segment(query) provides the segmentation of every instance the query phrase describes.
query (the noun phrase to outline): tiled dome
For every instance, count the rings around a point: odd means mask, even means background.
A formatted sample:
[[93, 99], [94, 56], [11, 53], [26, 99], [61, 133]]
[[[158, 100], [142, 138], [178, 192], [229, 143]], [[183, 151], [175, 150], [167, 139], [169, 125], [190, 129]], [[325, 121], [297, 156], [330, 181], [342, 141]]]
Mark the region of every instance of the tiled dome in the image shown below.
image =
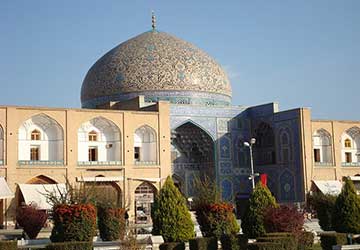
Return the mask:
[[203, 51], [190, 43], [163, 32], [153, 30], [141, 34], [119, 45], [108, 52], [95, 63], [88, 72], [82, 85], [81, 94], [82, 107], [92, 108], [110, 101], [119, 101], [129, 99], [139, 95], [144, 95], [146, 101], [167, 100], [173, 103], [190, 104], [221, 105], [229, 105], [231, 100], [231, 86], [226, 74], [217, 62]]

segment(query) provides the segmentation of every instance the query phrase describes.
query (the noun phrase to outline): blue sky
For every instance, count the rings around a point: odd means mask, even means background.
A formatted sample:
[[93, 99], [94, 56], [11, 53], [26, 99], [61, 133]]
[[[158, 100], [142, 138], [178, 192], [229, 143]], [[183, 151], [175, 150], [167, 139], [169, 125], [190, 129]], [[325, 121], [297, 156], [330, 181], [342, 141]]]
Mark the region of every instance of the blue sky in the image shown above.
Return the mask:
[[156, 11], [158, 29], [193, 43], [213, 56], [227, 71], [233, 87], [233, 103], [239, 105], [253, 105], [275, 101], [279, 102], [281, 109], [301, 107], [311, 107], [313, 118], [360, 120], [359, 104], [360, 80], [360, 0], [306, 0], [302, 1], [264, 0], [231, 0], [226, 1], [194, 0], [171, 1], [137, 0], [128, 1], [122, 0], [64, 0], [60, 1], [38, 0], [0, 0], [0, 105], [21, 105], [63, 107], [80, 107], [80, 88], [87, 71], [98, 58], [118, 44], [151, 28], [151, 9]]

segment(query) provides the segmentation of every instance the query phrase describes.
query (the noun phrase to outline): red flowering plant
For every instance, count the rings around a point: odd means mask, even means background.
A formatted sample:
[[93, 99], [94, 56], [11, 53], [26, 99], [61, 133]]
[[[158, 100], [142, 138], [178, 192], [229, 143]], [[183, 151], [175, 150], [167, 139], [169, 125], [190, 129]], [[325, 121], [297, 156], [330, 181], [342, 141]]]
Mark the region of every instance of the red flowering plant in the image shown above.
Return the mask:
[[31, 205], [26, 205], [18, 208], [16, 212], [16, 220], [18, 224], [22, 227], [25, 232], [30, 239], [36, 239], [36, 238], [40, 231], [43, 227], [48, 217], [46, 210], [41, 210], [34, 204], [29, 204]]
[[216, 184], [210, 181], [210, 179], [206, 177], [202, 179], [196, 179], [195, 184], [197, 192], [196, 196], [194, 200], [194, 206], [196, 213], [196, 217], [203, 235], [206, 237], [211, 237], [216, 236], [219, 240], [222, 235], [229, 235], [238, 233], [239, 227], [236, 221], [236, 218], [233, 212], [234, 208], [232, 204], [225, 202], [221, 201], [220, 194]]
[[60, 194], [48, 193], [47, 196], [53, 206], [52, 213], [52, 218], [54, 225], [50, 238], [52, 242], [79, 241], [91, 241], [96, 234], [96, 226], [97, 212], [94, 203], [94, 188], [91, 186], [86, 186], [83, 182], [76, 186], [72, 185], [66, 178], [66, 187], [65, 191], [61, 190], [58, 190]]

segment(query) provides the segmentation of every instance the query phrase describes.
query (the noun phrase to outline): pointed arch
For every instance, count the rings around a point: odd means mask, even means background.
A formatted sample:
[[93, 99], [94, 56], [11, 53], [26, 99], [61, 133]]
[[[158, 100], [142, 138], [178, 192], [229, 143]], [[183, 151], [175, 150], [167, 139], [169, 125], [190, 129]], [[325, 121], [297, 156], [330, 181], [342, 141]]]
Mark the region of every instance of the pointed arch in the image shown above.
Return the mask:
[[37, 176], [36, 176], [27, 181], [26, 184], [59, 184], [55, 180], [45, 175], [39, 175]]
[[217, 139], [208, 131], [209, 130], [205, 128], [205, 127], [200, 124], [196, 122], [191, 119], [187, 119], [187, 120], [181, 122], [177, 124], [176, 125], [176, 126], [171, 130], [174, 131], [178, 128], [184, 125], [185, 124], [189, 123], [194, 125], [195, 126], [199, 128], [203, 131], [214, 141]]
[[4, 131], [1, 125], [0, 126], [0, 165], [4, 165], [4, 157], [5, 159], [4, 155], [5, 151], [4, 142]]
[[329, 132], [322, 128], [317, 130], [316, 130], [313, 135], [313, 150], [314, 160], [315, 164], [323, 164], [328, 165], [332, 163], [332, 138]]
[[360, 128], [356, 126], [354, 126], [344, 131], [341, 137], [342, 162], [342, 165], [354, 165], [358, 166], [360, 163]]
[[145, 181], [138, 185], [134, 192], [135, 194], [135, 223], [140, 224], [147, 224], [151, 223], [151, 211], [152, 203], [154, 202], [154, 198], [157, 193], [157, 191], [156, 187], [149, 182]]
[[254, 131], [254, 135], [253, 136], [256, 140], [256, 142], [254, 146], [254, 154], [255, 164], [258, 165], [271, 164], [275, 164], [276, 162], [275, 147], [275, 137], [274, 132], [272, 126], [268, 123], [264, 121], [261, 121], [258, 125]]
[[18, 130], [18, 156], [19, 164], [44, 165], [63, 165], [64, 153], [64, 134], [62, 126], [54, 119], [44, 113], [40, 113], [32, 116], [21, 124]]
[[121, 165], [121, 132], [119, 127], [112, 121], [108, 119], [101, 116], [98, 116], [93, 118], [82, 123], [78, 129], [78, 165]]
[[282, 163], [287, 163], [293, 160], [293, 145], [292, 132], [290, 128], [286, 126], [282, 127], [278, 130], [278, 138], [280, 149], [280, 159]]
[[154, 129], [148, 125], [142, 125], [135, 130], [134, 135], [134, 163], [137, 165], [153, 165], [157, 164], [157, 134], [155, 130], [156, 129]]

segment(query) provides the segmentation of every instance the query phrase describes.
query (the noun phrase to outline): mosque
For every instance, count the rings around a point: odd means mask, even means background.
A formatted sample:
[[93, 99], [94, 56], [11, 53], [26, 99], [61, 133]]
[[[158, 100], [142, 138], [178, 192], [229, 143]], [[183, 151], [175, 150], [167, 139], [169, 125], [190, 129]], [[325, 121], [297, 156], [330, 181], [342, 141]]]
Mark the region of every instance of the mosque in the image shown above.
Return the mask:
[[308, 192], [317, 191], [326, 192], [338, 192], [341, 187], [341, 181], [344, 176], [349, 176], [358, 184], [360, 171], [360, 121], [312, 120], [310, 109], [302, 108], [281, 111], [277, 102], [255, 106], [234, 105], [231, 101], [231, 84], [224, 70], [213, 58], [194, 45], [167, 33], [157, 30], [153, 16], [152, 29], [120, 44], [101, 57], [88, 71], [82, 85], [81, 94], [82, 109], [0, 106], [0, 219], [3, 224], [11, 220], [16, 207], [24, 203], [36, 203], [40, 208], [48, 209], [49, 205], [41, 191], [54, 185], [64, 185], [65, 177], [74, 182], [94, 183], [106, 194], [111, 194], [128, 208], [131, 219], [138, 223], [149, 223], [151, 205], [154, 196], [166, 177], [170, 175], [183, 194], [189, 198], [195, 195], [193, 180], [206, 175], [213, 179], [220, 188], [223, 199], [234, 202], [240, 202], [247, 198], [252, 189], [252, 178], [259, 179], [258, 174], [265, 174], [268, 187], [280, 203], [303, 203]]

